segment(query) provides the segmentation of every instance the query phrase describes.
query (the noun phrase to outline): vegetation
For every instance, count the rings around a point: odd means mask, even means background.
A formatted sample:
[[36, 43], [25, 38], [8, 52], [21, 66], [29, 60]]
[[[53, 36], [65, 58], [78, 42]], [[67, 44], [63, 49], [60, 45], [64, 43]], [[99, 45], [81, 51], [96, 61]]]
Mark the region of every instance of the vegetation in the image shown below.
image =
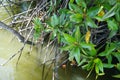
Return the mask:
[[[119, 5], [120, 7], [120, 1], [118, 0], [96, 0], [92, 2], [92, 0], [70, 0], [67, 8], [61, 8], [58, 10], [52, 13], [52, 15], [46, 20], [47, 27], [38, 26], [41, 28], [45, 28], [42, 31], [46, 33], [50, 33], [50, 40], [57, 39], [57, 43], [60, 44], [60, 50], [69, 52], [69, 58], [68, 56], [69, 61], [76, 61], [77, 66], [87, 70], [91, 72], [87, 75], [89, 76], [92, 71], [95, 70], [96, 74], [96, 79], [98, 76], [105, 75], [104, 69], [105, 70], [106, 68], [110, 68], [109, 69], [114, 67], [118, 69], [119, 71], [120, 65], [120, 53], [119, 48], [120, 50], [119, 44], [120, 46], [119, 38], [120, 32], [119, 34], [120, 27], [119, 29], [120, 23], [119, 25], [120, 19], [120, 10]], [[40, 25], [41, 25], [40, 20], [36, 19], [34, 21]], [[62, 1], [60, 0], [57, 2]], [[114, 60], [117, 59], [117, 61]], [[37, 32], [38, 28], [36, 31]]]
[[[43, 8], [42, 7], [44, 13], [46, 13], [44, 16], [43, 14], [41, 19], [37, 14], [32, 17], [31, 20], [34, 26], [34, 41], [39, 42], [45, 41], [47, 36], [48, 41], [55, 42], [58, 46], [60, 52], [66, 52], [69, 61], [67, 62], [75, 63], [72, 65], [78, 65], [76, 66], [81, 67], [86, 70], [90, 72], [89, 73], [87, 77], [89, 77], [92, 72], [95, 71], [96, 73], [96, 80], [98, 76], [106, 75], [105, 70], [108, 69], [117, 69], [119, 72], [120, 68], [120, 31], [120, 7], [119, 9], [120, 4], [120, 0], [68, 0], [70, 1], [64, 0], [50, 0], [50, 4], [46, 0], [46, 5], [48, 4], [50, 5]], [[112, 77], [115, 77], [120, 78], [119, 74]], [[35, 11], [40, 10], [39, 6]], [[45, 2], [41, 0], [41, 2]], [[48, 37], [49, 34], [49, 39]]]

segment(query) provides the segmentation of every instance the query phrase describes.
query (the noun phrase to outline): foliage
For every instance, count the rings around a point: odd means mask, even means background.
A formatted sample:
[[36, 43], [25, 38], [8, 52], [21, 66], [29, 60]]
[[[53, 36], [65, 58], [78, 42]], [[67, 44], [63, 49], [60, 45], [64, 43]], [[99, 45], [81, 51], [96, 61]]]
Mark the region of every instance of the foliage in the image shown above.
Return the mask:
[[40, 33], [42, 33], [43, 27], [43, 26], [40, 20], [38, 19], [40, 18], [34, 18], [34, 22], [33, 20], [34, 26], [34, 31], [35, 29], [34, 36], [35, 41], [36, 40], [40, 37]]
[[[90, 2], [93, 0], [70, 0], [68, 4], [68, 8], [56, 9], [57, 8], [52, 9], [50, 8], [51, 12], [55, 10], [57, 10], [45, 21], [48, 26], [44, 29], [44, 32], [53, 34], [50, 36], [50, 40], [52, 40], [55, 38], [57, 38], [57, 40], [60, 45], [60, 47], [61, 51], [65, 51], [69, 52], [69, 61], [73, 61], [74, 60], [76, 61], [78, 66], [83, 68], [89, 71], [94, 70], [95, 70], [97, 76], [103, 75], [105, 74], [104, 69], [107, 68], [109, 69], [114, 67], [120, 70], [120, 40], [119, 42], [120, 39], [116, 36], [119, 35], [120, 17], [120, 10], [119, 5], [120, 7], [120, 1], [118, 0], [95, 0], [94, 2]], [[35, 35], [38, 35], [42, 28], [41, 23], [38, 19], [35, 19], [34, 23], [35, 27]], [[106, 30], [110, 32], [105, 34], [104, 34], [104, 30]], [[118, 59], [117, 60], [117, 62], [114, 62], [114, 58]], [[102, 37], [100, 37], [105, 35], [107, 34], [109, 36]], [[61, 0], [56, 3], [57, 4], [61, 2]], [[93, 41], [96, 40], [96, 42]], [[106, 60], [108, 61], [103, 61]]]

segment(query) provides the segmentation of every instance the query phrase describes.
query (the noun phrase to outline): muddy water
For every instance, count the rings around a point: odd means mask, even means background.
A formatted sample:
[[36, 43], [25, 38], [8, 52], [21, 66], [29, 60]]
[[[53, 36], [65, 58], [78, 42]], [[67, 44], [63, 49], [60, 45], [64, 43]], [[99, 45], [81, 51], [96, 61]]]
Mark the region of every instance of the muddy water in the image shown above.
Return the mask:
[[[38, 62], [37, 55], [35, 50], [34, 48], [30, 54], [29, 55], [30, 48], [31, 47], [27, 45], [26, 47], [25, 45], [25, 47], [19, 62], [17, 66], [17, 67], [16, 69], [16, 64], [19, 54], [16, 56], [6, 64], [3, 67], [2, 64], [3, 64], [13, 55], [23, 46], [23, 44], [18, 42], [16, 38], [14, 38], [14, 36], [8, 32], [4, 30], [0, 30], [0, 66], [1, 64], [0, 69], [0, 80], [43, 80], [41, 79], [42, 73], [42, 67], [41, 69]], [[48, 80], [51, 79], [51, 75], [48, 75]]]

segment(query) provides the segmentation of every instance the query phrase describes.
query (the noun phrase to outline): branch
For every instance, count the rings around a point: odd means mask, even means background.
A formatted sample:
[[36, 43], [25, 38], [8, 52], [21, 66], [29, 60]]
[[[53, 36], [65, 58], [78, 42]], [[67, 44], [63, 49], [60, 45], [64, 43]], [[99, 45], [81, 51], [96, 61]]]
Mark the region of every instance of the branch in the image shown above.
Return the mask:
[[19, 32], [11, 28], [7, 25], [4, 23], [0, 21], [0, 28], [2, 28], [10, 32], [15, 35], [20, 42], [31, 45], [35, 45], [35, 43], [31, 41], [30, 42], [27, 38], [27, 40], [21, 35], [19, 34], [21, 33], [17, 33]]

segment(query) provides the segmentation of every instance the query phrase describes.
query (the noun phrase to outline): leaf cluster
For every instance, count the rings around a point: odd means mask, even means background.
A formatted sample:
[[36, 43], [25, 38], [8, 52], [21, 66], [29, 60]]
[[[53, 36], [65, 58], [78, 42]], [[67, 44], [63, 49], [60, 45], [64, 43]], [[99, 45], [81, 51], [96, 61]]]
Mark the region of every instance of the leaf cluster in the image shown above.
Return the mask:
[[[120, 27], [119, 29], [120, 23], [120, 1], [118, 0], [94, 0], [96, 1], [90, 0], [70, 0], [68, 4], [68, 8], [65, 8], [59, 9], [50, 16], [46, 21], [47, 26], [44, 30], [44, 32], [49, 33], [51, 33], [50, 40], [52, 40], [55, 38], [57, 38], [57, 43], [62, 44], [61, 46], [60, 44], [60, 50], [69, 52], [69, 58], [68, 56], [69, 61], [71, 61], [75, 60], [78, 66], [83, 68], [89, 71], [95, 70], [97, 76], [103, 75], [105, 74], [104, 69], [107, 68], [118, 68], [116, 69], [120, 70], [120, 46], [119, 48], [120, 43], [119, 38], [115, 39], [112, 38], [117, 36], [115, 35], [119, 35], [120, 31], [119, 33]], [[107, 28], [109, 31], [107, 38], [106, 36], [105, 39], [106, 41], [96, 48], [97, 44], [93, 43], [92, 34], [93, 32], [91, 31], [95, 30], [98, 32], [99, 28], [101, 28], [101, 26], [102, 26], [101, 33], [96, 33], [95, 32], [95, 36], [98, 36], [98, 34], [101, 36], [102, 30]], [[41, 33], [41, 28], [44, 26], [41, 26], [41, 22], [38, 20], [36, 18], [34, 22], [35, 26], [35, 35], [39, 34], [40, 31]], [[118, 62], [114, 62], [114, 58], [115, 58], [119, 61]], [[100, 51], [99, 50], [101, 47], [105, 49]], [[98, 41], [101, 42], [102, 42], [103, 39], [102, 39]], [[103, 61], [107, 58], [107, 62]], [[100, 22], [102, 25], [99, 24]], [[103, 46], [104, 44], [104, 48]]]

